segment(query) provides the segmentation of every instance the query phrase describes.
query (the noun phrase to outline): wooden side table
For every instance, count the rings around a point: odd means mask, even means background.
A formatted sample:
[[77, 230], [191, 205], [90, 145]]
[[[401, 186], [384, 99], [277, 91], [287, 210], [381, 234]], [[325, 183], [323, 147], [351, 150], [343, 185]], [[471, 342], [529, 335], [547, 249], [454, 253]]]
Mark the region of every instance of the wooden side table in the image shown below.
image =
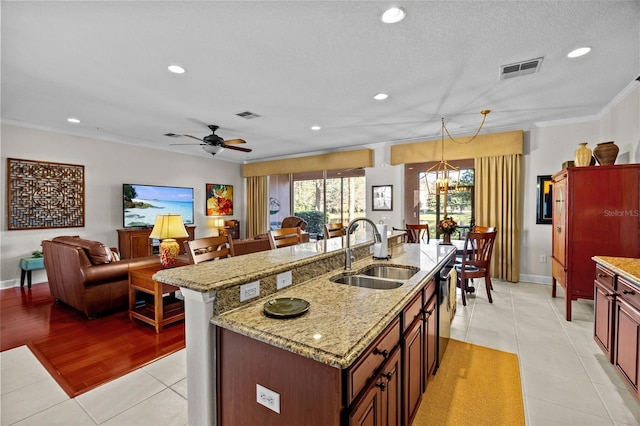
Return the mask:
[[179, 290], [178, 287], [158, 282], [151, 278], [157, 272], [164, 268], [159, 264], [140, 268], [132, 269], [129, 272], [129, 315], [131, 320], [136, 318], [155, 327], [156, 333], [160, 333], [165, 325], [181, 320], [185, 319], [184, 306], [184, 302], [175, 297], [175, 292]]
[[43, 257], [30, 257], [28, 258], [23, 258], [20, 260], [21, 274], [21, 282], [20, 287], [24, 286], [25, 275], [27, 278], [28, 284], [28, 288], [31, 289], [32, 285], [32, 270], [44, 269]]

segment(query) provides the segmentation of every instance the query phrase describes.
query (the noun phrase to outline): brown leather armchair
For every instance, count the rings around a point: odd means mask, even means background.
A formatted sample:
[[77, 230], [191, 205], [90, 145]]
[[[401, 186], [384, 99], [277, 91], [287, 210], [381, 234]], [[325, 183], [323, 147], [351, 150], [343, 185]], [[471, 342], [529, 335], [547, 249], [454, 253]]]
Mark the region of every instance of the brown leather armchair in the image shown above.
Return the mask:
[[127, 309], [129, 289], [128, 282], [128, 269], [151, 265], [160, 263], [159, 255], [121, 260], [117, 260], [111, 249], [97, 241], [86, 240], [78, 237], [63, 236], [42, 241], [45, 269], [47, 273], [48, 281], [51, 294], [54, 298], [84, 313], [87, 317], [92, 318], [106, 312]]

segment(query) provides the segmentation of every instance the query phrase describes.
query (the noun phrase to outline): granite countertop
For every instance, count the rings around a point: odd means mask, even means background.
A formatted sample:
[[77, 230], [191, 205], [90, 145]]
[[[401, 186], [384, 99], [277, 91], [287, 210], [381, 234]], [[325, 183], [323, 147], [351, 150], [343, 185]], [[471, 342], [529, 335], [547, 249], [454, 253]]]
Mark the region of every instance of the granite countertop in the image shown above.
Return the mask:
[[640, 258], [611, 257], [605, 256], [594, 256], [592, 259], [597, 263], [607, 267], [619, 275], [626, 278], [633, 284], [640, 288]]
[[[418, 267], [420, 271], [399, 288], [388, 290], [377, 290], [332, 283], [329, 278], [342, 273], [342, 269], [332, 271], [301, 284], [286, 288], [270, 296], [212, 317], [213, 324], [310, 358], [338, 368], [348, 368], [368, 346], [401, 311], [447, 261], [455, 251], [454, 246], [439, 246], [435, 244], [402, 244], [391, 249], [392, 258], [388, 261], [375, 261], [371, 257], [354, 263], [351, 270], [357, 271], [371, 264], [377, 263]], [[310, 303], [310, 310], [299, 317], [291, 319], [274, 319], [266, 316], [263, 311], [264, 304], [275, 297], [294, 297], [304, 299]]]

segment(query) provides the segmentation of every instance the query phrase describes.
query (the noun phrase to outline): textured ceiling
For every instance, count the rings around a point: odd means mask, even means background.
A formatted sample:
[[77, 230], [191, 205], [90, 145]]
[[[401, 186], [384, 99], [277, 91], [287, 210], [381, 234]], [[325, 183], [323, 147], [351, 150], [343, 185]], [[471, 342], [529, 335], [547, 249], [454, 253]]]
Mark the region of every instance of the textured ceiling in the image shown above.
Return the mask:
[[[215, 158], [240, 162], [366, 146], [384, 142], [407, 142], [440, 137], [440, 117], [444, 117], [453, 135], [471, 134], [481, 121], [480, 109], [492, 109], [482, 133], [531, 128], [535, 123], [596, 116], [640, 74], [640, 5], [638, 1], [399, 1], [408, 14], [403, 22], [391, 25], [380, 23], [379, 15], [393, 2], [349, 1], [263, 1], [61, 2], [1, 1], [2, 64], [1, 97], [3, 122], [209, 157], [199, 146], [173, 146], [169, 144], [196, 142], [188, 138], [173, 139], [163, 135], [168, 132], [203, 137], [210, 133], [203, 123], [220, 125], [219, 135], [226, 139], [244, 138], [252, 153], [225, 150]], [[534, 74], [500, 81], [499, 66], [543, 56], [540, 71]], [[592, 54], [576, 59], [565, 58], [570, 49], [585, 45], [593, 47]], [[174, 62], [187, 68], [187, 74], [170, 74], [166, 67]], [[234, 115], [247, 110], [262, 116], [249, 121]], [[373, 101], [376, 92], [390, 93], [386, 101]], [[66, 122], [67, 117], [78, 117], [82, 123], [73, 125]], [[321, 132], [309, 130], [315, 124], [322, 126]]]

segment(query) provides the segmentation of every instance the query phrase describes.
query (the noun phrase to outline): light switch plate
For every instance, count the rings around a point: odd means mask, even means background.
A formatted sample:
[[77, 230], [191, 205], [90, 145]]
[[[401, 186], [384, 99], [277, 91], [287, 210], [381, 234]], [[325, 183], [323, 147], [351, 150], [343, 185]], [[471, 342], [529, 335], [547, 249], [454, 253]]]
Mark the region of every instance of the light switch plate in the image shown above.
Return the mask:
[[240, 286], [240, 301], [242, 302], [256, 297], [260, 295], [259, 281], [256, 281], [246, 284]]
[[292, 283], [292, 273], [291, 271], [287, 271], [282, 273], [277, 274], [277, 290], [279, 290], [286, 287], [291, 285]]
[[280, 414], [280, 395], [277, 393], [269, 389], [258, 384], [256, 384], [256, 394], [257, 402], [262, 405], [266, 407], [279, 414]]

